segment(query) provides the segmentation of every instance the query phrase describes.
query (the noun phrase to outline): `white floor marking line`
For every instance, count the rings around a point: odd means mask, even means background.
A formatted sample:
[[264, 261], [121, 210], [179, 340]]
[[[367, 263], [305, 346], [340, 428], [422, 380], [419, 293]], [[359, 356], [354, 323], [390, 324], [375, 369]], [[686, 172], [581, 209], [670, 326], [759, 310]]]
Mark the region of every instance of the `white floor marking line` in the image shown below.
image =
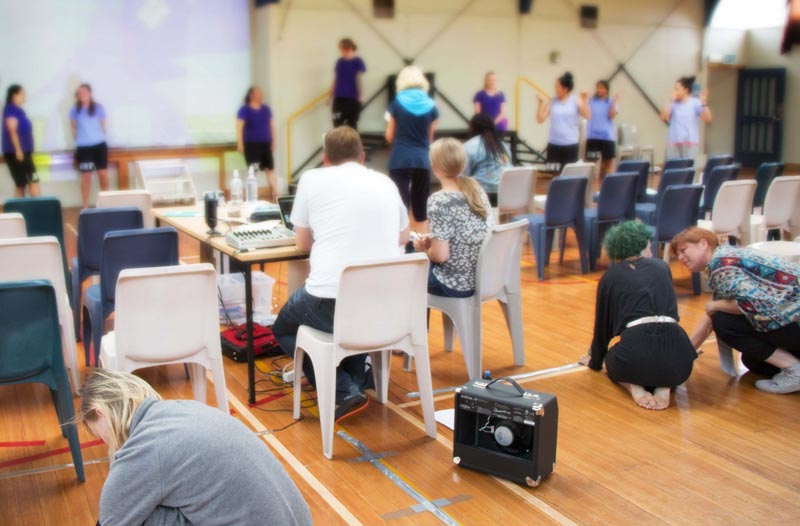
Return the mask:
[[[0, 474], [0, 480], [4, 479], [8, 479], [31, 475], [67, 469], [74, 469], [74, 464], [70, 463], [58, 465], [31, 469], [19, 471], [13, 471], [8, 473]], [[108, 462], [108, 458], [104, 458], [82, 461], [84, 466]]]
[[344, 504], [340, 501], [290, 452], [286, 446], [259, 421], [253, 413], [228, 390], [228, 397], [230, 405], [245, 418], [265, 442], [284, 459], [305, 482], [309, 484], [336, 513], [345, 521], [348, 526], [364, 526], [361, 522], [350, 512]]
[[[492, 476], [491, 477], [496, 481], [530, 505], [547, 516], [552, 520], [556, 521], [560, 526], [578, 526], [578, 524], [565, 516], [540, 499], [531, 494], [529, 491], [511, 482]], [[385, 406], [422, 431], [425, 431], [424, 426], [417, 417], [404, 410], [399, 406], [387, 400]], [[442, 444], [452, 451], [453, 445], [451, 441], [437, 433], [436, 441]]]

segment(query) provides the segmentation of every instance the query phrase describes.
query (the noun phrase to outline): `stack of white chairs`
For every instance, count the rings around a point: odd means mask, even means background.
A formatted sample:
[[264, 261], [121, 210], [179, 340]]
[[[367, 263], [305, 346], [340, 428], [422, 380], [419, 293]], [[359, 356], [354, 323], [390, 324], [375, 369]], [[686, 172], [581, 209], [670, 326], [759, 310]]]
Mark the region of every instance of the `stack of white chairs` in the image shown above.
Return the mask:
[[504, 170], [498, 188], [498, 199], [496, 211], [496, 222], [500, 223], [505, 217], [530, 213], [536, 185], [537, 173], [535, 169], [524, 167], [517, 167]]
[[711, 231], [720, 236], [736, 237], [741, 245], [747, 245], [750, 241], [750, 208], [756, 188], [756, 180], [743, 180], [741, 181], [730, 181], [723, 183], [716, 196], [710, 220], [702, 219], [697, 222], [697, 226]]
[[784, 232], [791, 233], [790, 221], [796, 214], [798, 199], [800, 195], [800, 176], [782, 176], [774, 178], [768, 189], [763, 206], [763, 215], [750, 215], [751, 231], [750, 239], [754, 242], [759, 241], [766, 241], [768, 230], [779, 229], [782, 237]]

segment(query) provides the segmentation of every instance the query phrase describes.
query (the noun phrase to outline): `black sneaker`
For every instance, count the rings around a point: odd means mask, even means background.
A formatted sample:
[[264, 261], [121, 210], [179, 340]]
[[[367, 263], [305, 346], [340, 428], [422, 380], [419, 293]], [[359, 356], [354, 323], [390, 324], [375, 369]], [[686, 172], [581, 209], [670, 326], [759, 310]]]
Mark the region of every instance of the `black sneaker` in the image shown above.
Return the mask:
[[367, 407], [368, 399], [364, 394], [360, 393], [358, 394], [350, 395], [337, 404], [335, 411], [334, 420], [338, 423], [339, 421], [354, 415], [360, 412]]

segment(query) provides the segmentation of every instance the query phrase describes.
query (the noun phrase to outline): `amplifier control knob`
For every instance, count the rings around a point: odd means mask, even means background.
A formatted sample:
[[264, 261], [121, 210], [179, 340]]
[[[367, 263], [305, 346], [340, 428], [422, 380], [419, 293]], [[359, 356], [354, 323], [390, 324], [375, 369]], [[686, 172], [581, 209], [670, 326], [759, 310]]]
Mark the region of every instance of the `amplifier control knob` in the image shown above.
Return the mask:
[[452, 458], [454, 459], [453, 460], [454, 464], [459, 465], [461, 461], [461, 458], [457, 456]]

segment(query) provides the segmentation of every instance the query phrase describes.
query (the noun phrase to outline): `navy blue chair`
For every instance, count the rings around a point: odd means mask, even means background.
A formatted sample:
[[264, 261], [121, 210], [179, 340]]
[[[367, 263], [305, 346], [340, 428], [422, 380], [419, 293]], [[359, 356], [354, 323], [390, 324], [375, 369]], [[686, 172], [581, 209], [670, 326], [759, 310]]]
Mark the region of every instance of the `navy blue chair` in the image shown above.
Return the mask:
[[636, 217], [646, 224], [653, 226], [655, 223], [657, 210], [657, 197], [662, 194], [664, 190], [670, 186], [691, 184], [694, 177], [694, 169], [690, 167], [688, 168], [670, 169], [662, 172], [659, 182], [658, 190], [653, 196], [656, 200], [652, 202], [636, 203], [635, 208], [635, 213]]
[[709, 157], [704, 167], [702, 174], [701, 184], [707, 185], [707, 181], [714, 168], [718, 166], [726, 166], [734, 163], [734, 156], [727, 154], [723, 155], [718, 155]]
[[56, 294], [51, 282], [44, 280], [9, 282], [0, 284], [0, 385], [31, 383], [43, 383], [49, 388], [63, 436], [67, 438], [76, 474], [81, 483], [85, 481], [84, 469], [77, 428], [74, 419], [72, 392], [62, 352], [61, 339]]
[[125, 269], [178, 265], [178, 240], [177, 231], [169, 226], [161, 228], [112, 231], [106, 234], [103, 244], [100, 268], [100, 283], [90, 286], [86, 291], [83, 303], [83, 337], [86, 359], [89, 364], [91, 349], [94, 348], [94, 362], [96, 365], [105, 321], [115, 308], [115, 295], [117, 280], [120, 272]]
[[57, 238], [61, 248], [67, 292], [70, 298], [73, 298], [65, 248], [62, 210], [60, 200], [55, 197], [36, 197], [34, 198], [14, 198], [6, 201], [3, 208], [4, 212], [16, 212], [22, 214], [25, 220], [27, 237], [53, 236]]
[[667, 159], [664, 164], [662, 168], [662, 172], [673, 169], [690, 168], [694, 168], [694, 158], [674, 158], [672, 159]]
[[548, 190], [547, 203], [544, 214], [531, 214], [514, 218], [514, 220], [526, 218], [529, 222], [528, 229], [533, 247], [537, 267], [538, 279], [543, 281], [545, 265], [549, 264], [549, 257], [552, 250], [554, 232], [558, 229], [572, 228], [575, 232], [580, 258], [582, 272], [587, 274], [589, 269], [586, 243], [584, 237], [585, 230], [584, 221], [584, 210], [585, 194], [588, 178], [584, 176], [561, 176], [553, 179]]
[[[600, 255], [601, 240], [606, 230], [610, 227], [625, 220], [634, 218], [635, 192], [639, 173], [629, 172], [627, 173], [613, 173], [606, 176], [602, 181], [597, 208], [584, 208], [584, 216], [590, 268], [591, 272], [596, 269], [596, 261]], [[561, 252], [563, 257], [564, 244], [562, 236]]]
[[143, 219], [141, 211], [133, 206], [123, 208], [87, 209], [81, 211], [78, 222], [78, 237], [77, 256], [72, 261], [72, 309], [76, 335], [80, 335], [80, 321], [82, 293], [82, 284], [89, 277], [99, 275], [103, 241], [108, 232], [119, 230], [139, 229], [143, 228]]
[[[635, 194], [636, 196], [636, 202], [643, 202], [646, 198], [648, 181], [650, 170], [650, 162], [642, 160], [633, 160], [629, 159], [620, 161], [616, 169], [616, 173], [625, 173], [634, 172], [639, 175]], [[595, 192], [592, 197], [594, 203], [599, 201], [599, 192]]]
[[781, 175], [784, 167], [783, 163], [762, 163], [759, 167], [756, 173], [755, 178], [757, 184], [752, 205], [753, 209], [759, 207], [763, 207], [767, 191], [773, 179]]
[[714, 167], [709, 176], [705, 180], [704, 185], [705, 189], [703, 194], [700, 212], [700, 216], [710, 215], [713, 209], [714, 201], [719, 190], [723, 183], [730, 181], [735, 181], [738, 177], [740, 164], [731, 164], [729, 165], [722, 165]]
[[[673, 237], [686, 228], [696, 225], [698, 219], [699, 203], [704, 189], [702, 185], [674, 185], [666, 188], [660, 197], [653, 231], [652, 246], [653, 256], [657, 257], [660, 245], [670, 243]], [[698, 273], [693, 273], [692, 278], [693, 287], [695, 294], [700, 294], [700, 281]], [[665, 260], [670, 259], [665, 247]]]

